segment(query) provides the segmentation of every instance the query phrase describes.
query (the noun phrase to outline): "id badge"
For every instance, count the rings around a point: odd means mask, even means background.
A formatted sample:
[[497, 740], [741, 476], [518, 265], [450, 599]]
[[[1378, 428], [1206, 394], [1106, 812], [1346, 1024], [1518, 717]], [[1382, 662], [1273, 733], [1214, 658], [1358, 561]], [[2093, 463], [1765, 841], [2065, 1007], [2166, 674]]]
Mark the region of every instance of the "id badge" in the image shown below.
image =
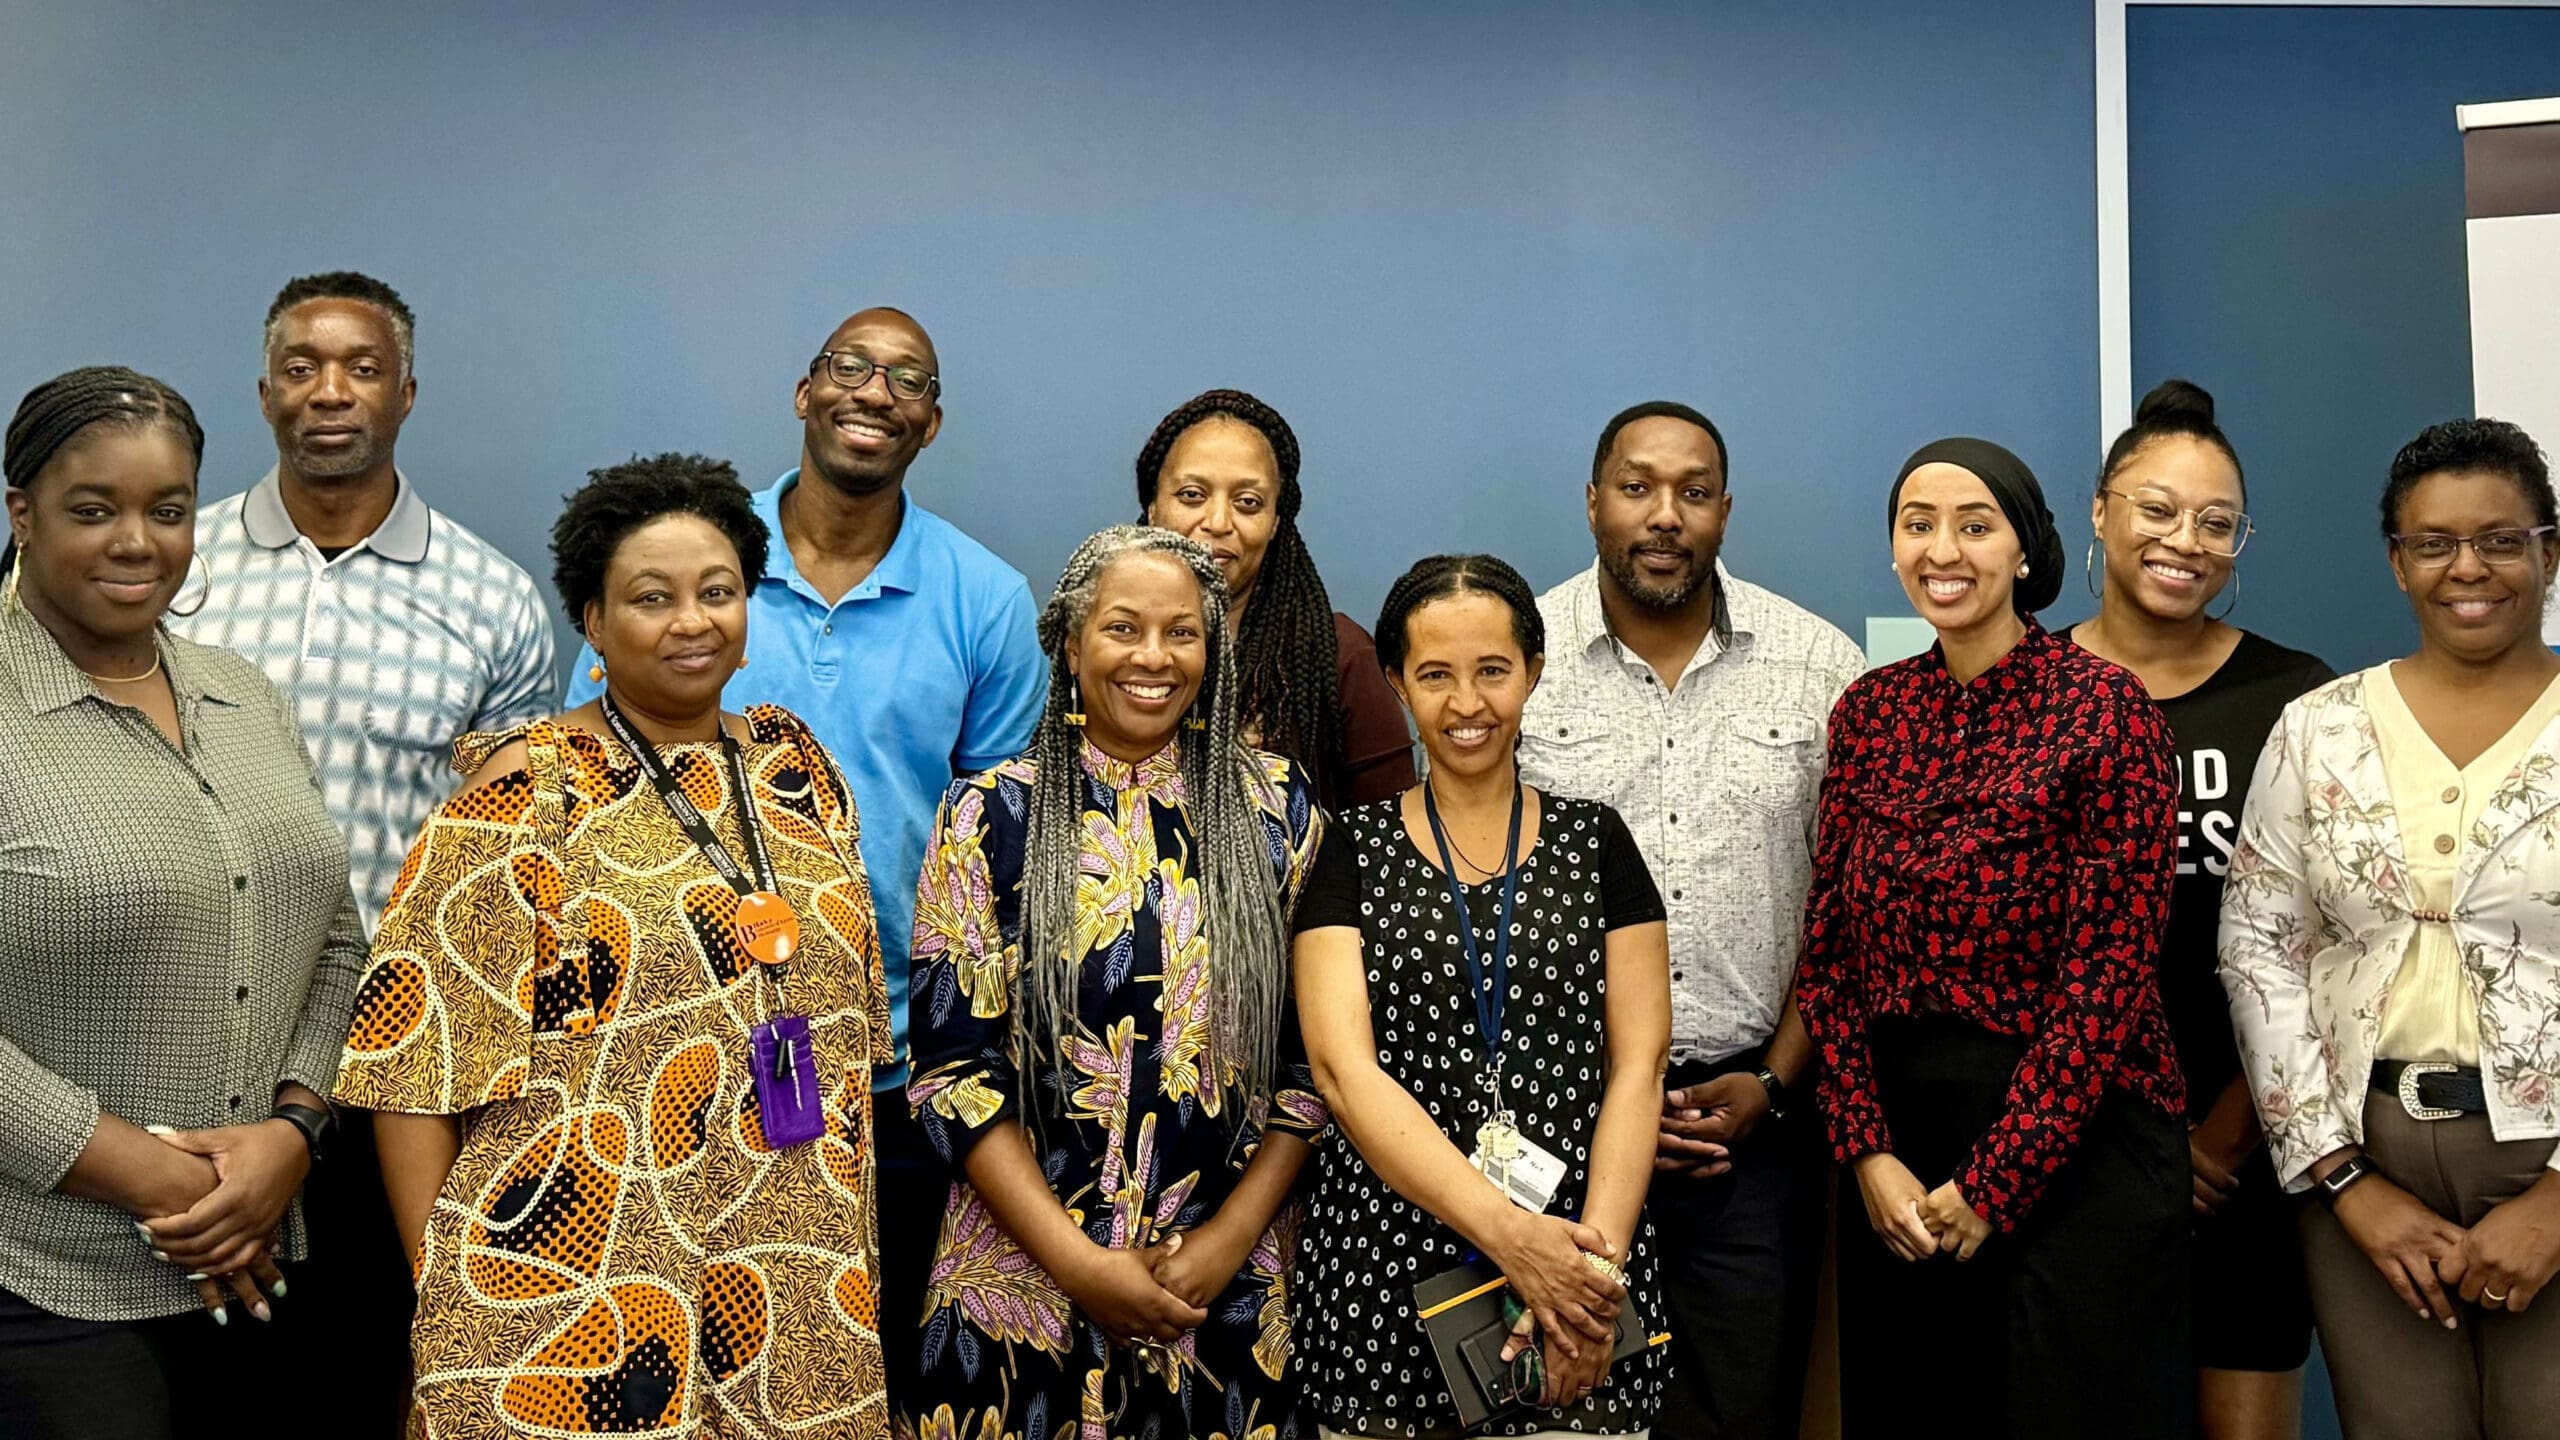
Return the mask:
[[1568, 1169], [1561, 1159], [1506, 1125], [1501, 1136], [1493, 1144], [1480, 1132], [1479, 1147], [1469, 1161], [1516, 1204], [1533, 1213], [1544, 1213], [1564, 1179]]
[[762, 1130], [768, 1148], [778, 1150], [816, 1139], [825, 1132], [826, 1121], [807, 1018], [787, 1013], [755, 1025], [751, 1031], [751, 1062]]

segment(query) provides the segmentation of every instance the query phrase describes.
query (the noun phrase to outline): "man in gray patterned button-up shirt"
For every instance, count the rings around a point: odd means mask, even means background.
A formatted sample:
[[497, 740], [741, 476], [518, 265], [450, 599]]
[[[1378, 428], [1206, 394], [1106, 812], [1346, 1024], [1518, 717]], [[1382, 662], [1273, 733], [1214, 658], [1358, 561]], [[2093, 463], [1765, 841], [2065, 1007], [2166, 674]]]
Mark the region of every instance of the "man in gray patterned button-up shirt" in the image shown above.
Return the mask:
[[1830, 707], [1865, 663], [1847, 636], [1809, 612], [1725, 572], [1717, 558], [1731, 507], [1723, 439], [1708, 418], [1685, 406], [1659, 401], [1623, 411], [1602, 433], [1586, 498], [1598, 563], [1540, 598], [1549, 639], [1546, 671], [1523, 716], [1522, 766], [1533, 785], [1615, 806], [1637, 839], [1670, 912], [1674, 1041], [1650, 1206], [1663, 1256], [1675, 1375], [1656, 1434], [1738, 1440], [1795, 1436], [1821, 1256], [1823, 1153], [1806, 1079], [1811, 1047], [1790, 1003]]

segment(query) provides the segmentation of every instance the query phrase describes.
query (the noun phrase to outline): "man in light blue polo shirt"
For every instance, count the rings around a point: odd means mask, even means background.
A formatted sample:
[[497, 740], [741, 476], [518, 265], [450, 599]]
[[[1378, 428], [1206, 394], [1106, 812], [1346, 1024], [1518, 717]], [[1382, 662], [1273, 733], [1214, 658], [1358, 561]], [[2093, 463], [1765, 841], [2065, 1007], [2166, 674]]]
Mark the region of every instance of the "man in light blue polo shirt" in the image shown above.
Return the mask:
[[[1026, 749], [1044, 701], [1048, 667], [1036, 641], [1032, 597], [1022, 574], [904, 493], [905, 472], [940, 429], [938, 360], [930, 338], [910, 316], [886, 307], [859, 312], [840, 324], [797, 385], [793, 404], [804, 425], [799, 467], [757, 496], [756, 507], [778, 541], [749, 606], [748, 663], [724, 691], [729, 709], [770, 701], [794, 710], [833, 752], [855, 796], [900, 1063], [875, 1077], [881, 1324], [892, 1414], [908, 1410], [925, 1282], [945, 1199], [939, 1171], [904, 1102], [908, 974], [916, 884], [939, 798], [953, 778], [990, 768]], [[566, 702], [572, 708], [599, 694], [592, 651], [580, 656]]]

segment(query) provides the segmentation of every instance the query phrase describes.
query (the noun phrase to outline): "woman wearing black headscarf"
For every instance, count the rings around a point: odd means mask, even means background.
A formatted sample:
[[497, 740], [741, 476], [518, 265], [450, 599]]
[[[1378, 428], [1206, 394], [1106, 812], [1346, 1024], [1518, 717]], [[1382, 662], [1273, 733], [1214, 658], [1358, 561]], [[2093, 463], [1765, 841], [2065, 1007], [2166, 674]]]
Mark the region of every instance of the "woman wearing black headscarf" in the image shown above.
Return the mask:
[[1857, 1179], [1867, 1224], [1844, 1208], [1839, 1258], [1845, 1436], [1963, 1431], [1982, 1436], [2164, 1437], [2187, 1434], [2186, 1295], [2189, 1186], [2181, 1078], [2154, 969], [2173, 878], [2178, 778], [2165, 722], [2132, 674], [2046, 632], [2032, 616], [2060, 593], [2064, 549], [2035, 477], [2014, 455], [1985, 441], [1958, 438], [1926, 446], [1905, 463], [1889, 501], [1894, 571], [1939, 644], [1853, 682], [1834, 710], [1797, 998], [1824, 1063], [1819, 1095], [1837, 1157]]

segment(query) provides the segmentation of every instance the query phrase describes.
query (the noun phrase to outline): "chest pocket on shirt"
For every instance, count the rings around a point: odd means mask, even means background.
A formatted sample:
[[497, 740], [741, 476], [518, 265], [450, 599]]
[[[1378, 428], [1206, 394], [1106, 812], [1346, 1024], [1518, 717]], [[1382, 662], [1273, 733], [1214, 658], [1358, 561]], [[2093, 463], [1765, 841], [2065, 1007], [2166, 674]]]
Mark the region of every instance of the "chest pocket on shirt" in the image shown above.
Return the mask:
[[1560, 726], [1550, 725], [1534, 733], [1524, 731], [1520, 758], [1523, 770], [1533, 784], [1541, 784], [1562, 794], [1624, 807], [1633, 767], [1629, 766], [1603, 726], [1588, 722], [1587, 717], [1578, 717]]
[[1809, 815], [1822, 761], [1822, 727], [1819, 718], [1799, 712], [1775, 711], [1730, 718], [1707, 737], [1715, 747], [1711, 768], [1723, 792], [1734, 801], [1766, 815]]
[[483, 686], [480, 658], [461, 636], [412, 612], [389, 618], [380, 639], [383, 648], [350, 669], [364, 674], [366, 684], [362, 723], [367, 736], [382, 745], [441, 750], [459, 737], [477, 709]]

